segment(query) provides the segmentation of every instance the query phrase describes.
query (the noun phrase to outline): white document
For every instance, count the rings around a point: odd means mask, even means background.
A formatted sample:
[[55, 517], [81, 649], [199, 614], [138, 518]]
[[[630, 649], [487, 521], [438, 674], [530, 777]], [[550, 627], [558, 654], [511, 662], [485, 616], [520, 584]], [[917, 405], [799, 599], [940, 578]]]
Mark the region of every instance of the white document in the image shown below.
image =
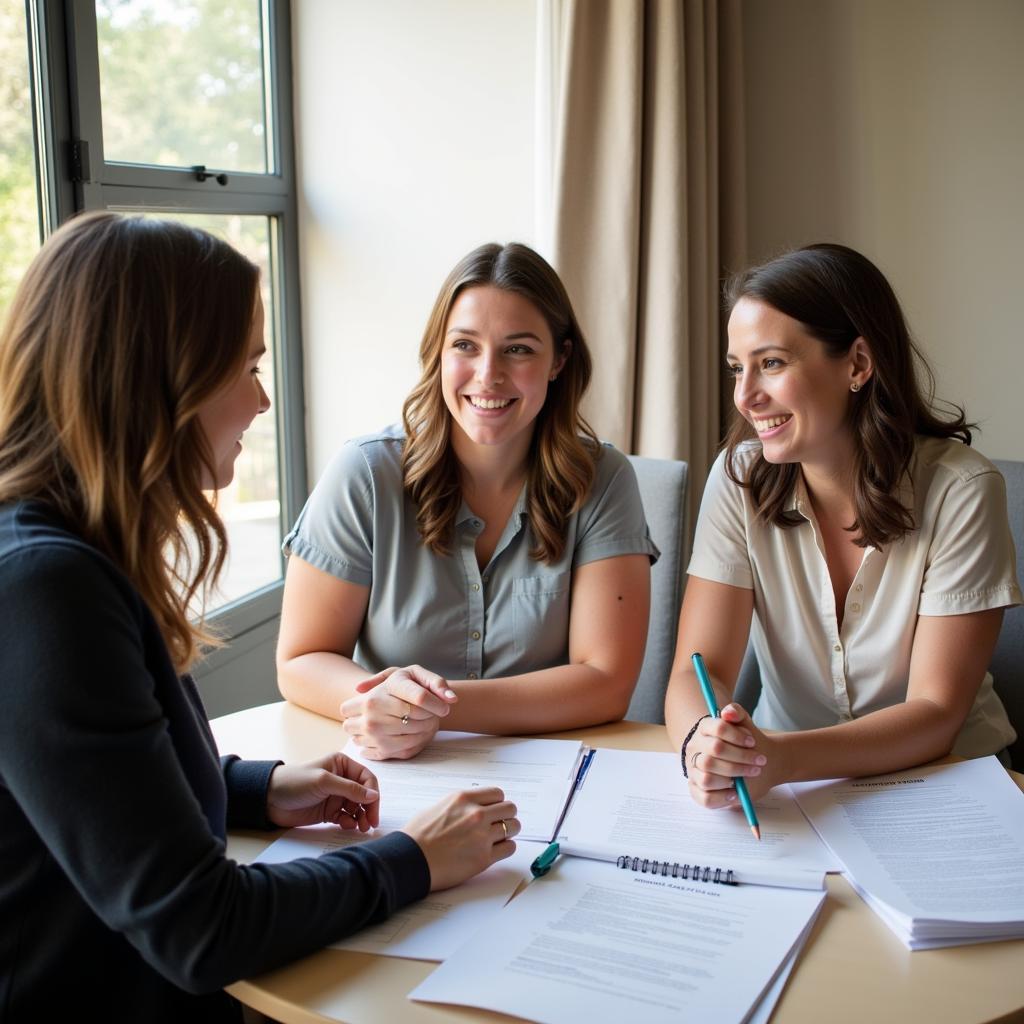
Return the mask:
[[619, 871], [610, 865], [571, 857], [560, 859], [549, 875], [535, 881], [410, 994], [412, 999], [485, 1008], [548, 1024], [577, 1024], [581, 1021], [642, 1021], [646, 1024], [679, 1024], [680, 1020], [729, 1023], [766, 1019], [772, 1007], [759, 1004], [777, 999], [783, 983], [780, 973], [789, 969], [826, 895], [822, 892], [746, 887], [705, 886]]
[[820, 834], [840, 858], [854, 888], [912, 950], [1024, 935], [1024, 798], [995, 757], [989, 757], [949, 765], [926, 767], [878, 777], [793, 784], [798, 801]]
[[363, 757], [359, 748], [351, 741], [344, 752], [365, 764], [378, 778], [381, 788], [381, 827], [395, 828], [449, 794], [459, 790], [497, 786], [516, 804], [522, 829], [520, 836], [523, 840], [549, 841], [574, 781], [582, 747], [575, 741], [490, 736], [455, 732], [439, 732], [434, 740], [414, 758], [406, 761], [374, 761]]
[[758, 866], [779, 874], [778, 882], [763, 878], [750, 879], [765, 884], [790, 884], [782, 880], [782, 874], [808, 878], [807, 885], [821, 888], [823, 872], [841, 870], [841, 864], [811, 828], [787, 786], [777, 787], [756, 802], [762, 838], [758, 843], [740, 809], [710, 811], [694, 803], [681, 776], [678, 755], [602, 749], [596, 753], [557, 837], [563, 852], [580, 856], [645, 858], [671, 864], [709, 865], [713, 868], [753, 870]]
[[[399, 910], [384, 922], [366, 927], [350, 937], [332, 944], [333, 948], [416, 959], [439, 961], [448, 957], [504, 905], [520, 883], [530, 877], [529, 864], [544, 849], [543, 844], [517, 843], [516, 853], [455, 888], [431, 894]], [[256, 858], [258, 862], [277, 863], [304, 857], [318, 857], [333, 850], [366, 841], [382, 834], [342, 830], [333, 824], [291, 829]]]

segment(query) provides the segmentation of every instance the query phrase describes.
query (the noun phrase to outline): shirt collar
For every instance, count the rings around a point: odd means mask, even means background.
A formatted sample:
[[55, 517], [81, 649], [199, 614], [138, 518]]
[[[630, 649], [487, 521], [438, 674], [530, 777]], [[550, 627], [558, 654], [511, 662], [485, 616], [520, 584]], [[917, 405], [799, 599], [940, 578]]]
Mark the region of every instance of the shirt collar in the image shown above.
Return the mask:
[[[528, 516], [527, 499], [527, 485], [524, 481], [513, 509], [511, 517], [512, 521], [519, 520], [515, 525], [518, 531], [523, 516]], [[463, 498], [458, 512], [455, 525], [461, 527], [472, 521], [480, 519]]]
[[795, 485], [791, 491], [784, 508], [784, 512], [796, 512], [810, 522], [812, 518], [812, 511], [802, 471], [798, 469]]

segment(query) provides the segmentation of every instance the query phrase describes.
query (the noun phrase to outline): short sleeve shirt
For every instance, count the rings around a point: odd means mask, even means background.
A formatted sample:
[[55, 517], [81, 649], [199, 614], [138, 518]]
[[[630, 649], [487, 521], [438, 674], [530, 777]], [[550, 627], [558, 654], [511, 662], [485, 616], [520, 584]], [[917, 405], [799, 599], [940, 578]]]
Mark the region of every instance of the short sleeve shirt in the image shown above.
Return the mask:
[[528, 520], [524, 487], [491, 559], [481, 571], [474, 548], [485, 524], [464, 502], [457, 516], [451, 555], [438, 555], [423, 544], [416, 523], [416, 505], [404, 489], [401, 462], [404, 434], [398, 426], [347, 443], [331, 462], [284, 542], [284, 551], [337, 578], [370, 587], [368, 608], [354, 654], [355, 661], [374, 672], [390, 665], [419, 664], [449, 679], [490, 678], [514, 675], [567, 663], [572, 570], [583, 564], [619, 555], [644, 554], [654, 562], [659, 552], [650, 538], [633, 469], [625, 457], [609, 445], [602, 446], [591, 491], [582, 507], [566, 523], [566, 543], [562, 558], [550, 565], [529, 556], [534, 543]]
[[[913, 514], [915, 529], [883, 550], [868, 547], [846, 598], [841, 629], [819, 529], [801, 477], [789, 504], [804, 520], [788, 530], [758, 521], [750, 492], [731, 481], [725, 472], [725, 452], [715, 461], [705, 490], [688, 571], [691, 575], [755, 591], [751, 636], [761, 670], [763, 691], [753, 717], [760, 727], [785, 731], [822, 727], [851, 720], [906, 700], [913, 643], [918, 615], [947, 616], [1020, 604], [1022, 600], [1008, 520], [1004, 479], [988, 460], [959, 441], [919, 437], [901, 497]], [[998, 752], [1016, 737], [987, 673], [954, 747], [954, 753], [968, 757]], [[753, 459], [760, 458], [760, 446], [752, 441], [736, 450], [736, 468], [741, 479]]]

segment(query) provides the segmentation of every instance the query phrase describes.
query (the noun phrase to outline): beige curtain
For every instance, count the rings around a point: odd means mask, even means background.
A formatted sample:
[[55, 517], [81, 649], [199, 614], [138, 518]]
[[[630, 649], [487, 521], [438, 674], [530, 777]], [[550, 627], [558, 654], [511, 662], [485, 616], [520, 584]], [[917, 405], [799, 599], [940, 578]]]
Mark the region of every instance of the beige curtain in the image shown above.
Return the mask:
[[739, 0], [553, 0], [554, 178], [552, 193], [552, 248], [554, 261], [572, 297], [594, 355], [595, 374], [585, 413], [599, 435], [629, 453], [685, 460], [690, 465], [690, 528], [722, 428], [723, 353], [720, 284], [723, 268], [737, 269], [743, 262], [742, 80]]

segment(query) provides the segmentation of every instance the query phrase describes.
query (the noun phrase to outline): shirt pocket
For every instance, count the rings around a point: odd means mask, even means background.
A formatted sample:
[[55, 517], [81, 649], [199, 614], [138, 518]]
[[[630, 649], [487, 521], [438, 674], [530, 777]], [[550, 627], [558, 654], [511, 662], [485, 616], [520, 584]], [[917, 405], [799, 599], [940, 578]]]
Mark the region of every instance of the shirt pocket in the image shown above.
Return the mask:
[[526, 658], [530, 664], [520, 667], [521, 672], [549, 666], [565, 660], [567, 650], [571, 579], [571, 572], [564, 572], [513, 579], [513, 613], [514, 647], [517, 658]]

